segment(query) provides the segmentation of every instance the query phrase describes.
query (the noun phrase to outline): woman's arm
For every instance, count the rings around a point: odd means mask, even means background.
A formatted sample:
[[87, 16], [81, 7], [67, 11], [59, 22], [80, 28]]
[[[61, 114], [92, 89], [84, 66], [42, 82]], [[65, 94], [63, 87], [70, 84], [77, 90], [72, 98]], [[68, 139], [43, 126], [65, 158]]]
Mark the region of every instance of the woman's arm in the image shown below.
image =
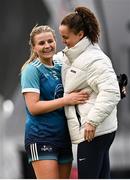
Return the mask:
[[85, 102], [88, 98], [88, 96], [86, 92], [82, 91], [78, 92], [75, 92], [68, 94], [65, 96], [64, 97], [53, 100], [45, 101], [41, 101], [40, 98], [40, 94], [38, 93], [32, 92], [28, 92], [24, 93], [25, 100], [27, 107], [29, 111], [32, 115], [36, 115], [44, 113], [47, 113], [55, 110], [68, 105], [72, 105], [81, 104], [85, 103]]

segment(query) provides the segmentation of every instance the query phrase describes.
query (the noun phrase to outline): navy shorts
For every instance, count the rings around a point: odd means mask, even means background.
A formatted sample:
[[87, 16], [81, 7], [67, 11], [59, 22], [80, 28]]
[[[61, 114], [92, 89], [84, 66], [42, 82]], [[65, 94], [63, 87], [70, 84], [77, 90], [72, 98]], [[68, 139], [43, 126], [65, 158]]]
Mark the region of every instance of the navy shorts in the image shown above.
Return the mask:
[[34, 143], [35, 144], [31, 144], [25, 148], [27, 153], [29, 163], [30, 162], [40, 160], [54, 160], [58, 161], [59, 164], [71, 163], [73, 160], [73, 158], [72, 147], [56, 147], [58, 146], [48, 144]]

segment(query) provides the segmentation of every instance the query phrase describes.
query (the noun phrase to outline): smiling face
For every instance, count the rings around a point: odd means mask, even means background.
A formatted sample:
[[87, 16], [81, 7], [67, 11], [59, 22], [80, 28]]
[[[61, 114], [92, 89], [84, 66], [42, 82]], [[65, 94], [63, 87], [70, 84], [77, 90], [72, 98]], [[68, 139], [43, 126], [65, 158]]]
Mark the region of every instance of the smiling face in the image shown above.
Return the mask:
[[50, 65], [52, 65], [53, 54], [54, 55], [56, 51], [56, 42], [53, 34], [51, 33], [53, 32], [41, 32], [40, 34], [36, 34], [34, 37], [34, 43], [33, 50], [37, 55], [41, 61], [45, 64]]
[[73, 47], [83, 38], [84, 34], [84, 33], [85, 32], [81, 31], [78, 33], [77, 34], [73, 32], [73, 31], [69, 29], [67, 25], [60, 25], [59, 27], [59, 31], [62, 38], [62, 42], [69, 48]]

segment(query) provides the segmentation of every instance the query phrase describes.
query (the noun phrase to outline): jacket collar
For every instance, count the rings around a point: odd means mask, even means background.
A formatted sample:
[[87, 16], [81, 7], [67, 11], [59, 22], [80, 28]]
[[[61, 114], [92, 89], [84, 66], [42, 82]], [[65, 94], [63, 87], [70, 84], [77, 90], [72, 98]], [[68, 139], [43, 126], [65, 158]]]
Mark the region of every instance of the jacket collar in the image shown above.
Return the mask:
[[85, 37], [77, 43], [74, 47], [70, 48], [66, 47], [63, 51], [63, 52], [67, 57], [69, 59], [70, 63], [73, 63], [76, 58], [83, 52], [87, 49], [86, 48], [92, 43], [86, 38], [88, 37]]

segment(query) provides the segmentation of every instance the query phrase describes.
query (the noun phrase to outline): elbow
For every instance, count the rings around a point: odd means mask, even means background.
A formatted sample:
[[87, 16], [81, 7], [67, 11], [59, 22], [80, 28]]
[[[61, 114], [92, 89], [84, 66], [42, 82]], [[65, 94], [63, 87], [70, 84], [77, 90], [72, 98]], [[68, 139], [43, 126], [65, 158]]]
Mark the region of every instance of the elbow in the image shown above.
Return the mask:
[[39, 107], [35, 108], [37, 107], [32, 107], [28, 108], [28, 110], [32, 116], [35, 116], [40, 115], [46, 113], [48, 113], [48, 111], [44, 109], [40, 109]]
[[119, 90], [118, 85], [116, 89], [115, 87], [112, 91], [108, 91], [110, 92], [109, 97], [110, 97], [112, 101], [114, 101], [116, 105], [120, 102], [121, 98], [120, 89]]
[[[118, 93], [116, 93], [112, 96], [111, 97], [111, 102], [112, 100], [116, 106], [120, 101], [121, 99], [120, 93], [116, 92]], [[115, 101], [113, 101], [113, 100], [114, 100]]]
[[119, 89], [116, 94], [116, 99], [118, 104], [121, 99], [121, 94]]
[[35, 116], [39, 114], [36, 110], [30, 109], [29, 110], [30, 114], [33, 116]]
[[119, 92], [118, 99], [118, 103], [121, 99], [121, 94]]
[[29, 113], [33, 116], [39, 115], [38, 114], [38, 113], [34, 111], [32, 111]]
[[29, 113], [33, 116], [39, 115], [39, 113], [36, 108], [30, 107], [28, 109]]

